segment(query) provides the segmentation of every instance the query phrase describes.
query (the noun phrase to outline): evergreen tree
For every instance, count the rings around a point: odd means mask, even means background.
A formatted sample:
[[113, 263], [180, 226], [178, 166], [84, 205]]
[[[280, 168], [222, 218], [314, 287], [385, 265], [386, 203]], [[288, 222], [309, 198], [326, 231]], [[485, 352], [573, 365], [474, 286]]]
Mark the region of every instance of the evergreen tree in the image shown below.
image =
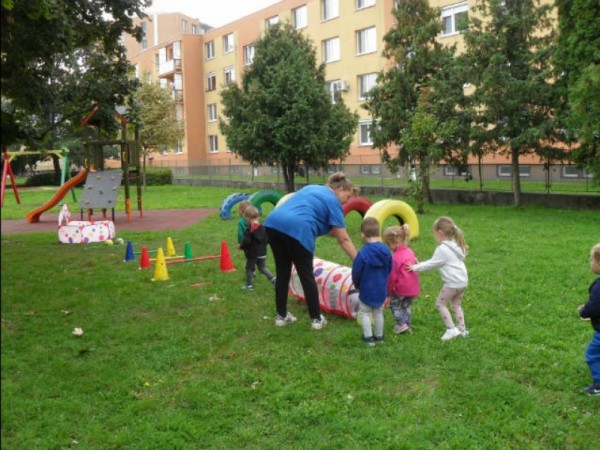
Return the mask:
[[309, 39], [289, 25], [278, 24], [269, 28], [265, 36], [256, 43], [253, 63], [244, 73], [241, 87], [232, 83], [222, 92], [223, 114], [219, 121], [219, 128], [226, 138], [229, 149], [254, 165], [264, 164], [281, 166], [288, 192], [293, 192], [295, 188], [295, 174], [301, 164], [317, 169], [327, 168], [332, 160], [342, 159], [348, 154], [350, 144], [358, 123], [358, 116], [350, 112], [340, 98], [334, 104], [325, 88], [325, 65], [316, 65], [316, 53]]
[[561, 148], [557, 144], [557, 132], [554, 119], [557, 90], [552, 75], [551, 57], [554, 50], [555, 34], [550, 17], [551, 5], [536, 6], [533, 0], [482, 0], [476, 5], [475, 12], [470, 18], [469, 30], [464, 35], [466, 49], [462, 61], [474, 90], [470, 98], [470, 110], [479, 144], [491, 149], [508, 154], [511, 160], [514, 198], [514, 205], [522, 205], [521, 192], [519, 158], [523, 155], [534, 153], [552, 159], [563, 157]]
[[[369, 98], [364, 107], [371, 112], [374, 122], [371, 132], [375, 148], [381, 149], [384, 162], [394, 172], [407, 163], [412, 167], [416, 164], [420, 164], [418, 195], [425, 195], [429, 202], [433, 202], [429, 186], [430, 170], [442, 160], [461, 166], [466, 158], [464, 151], [468, 143], [468, 122], [465, 115], [460, 113], [461, 105], [464, 105], [463, 82], [459, 79], [453, 60], [455, 48], [443, 46], [437, 39], [441, 29], [438, 10], [430, 7], [428, 0], [416, 0], [408, 2], [400, 2], [394, 12], [397, 23], [384, 37], [384, 56], [390, 61], [389, 68], [378, 75], [377, 85], [369, 92]], [[420, 134], [427, 123], [442, 123], [453, 122], [453, 134], [444, 133], [444, 139], [437, 138], [436, 146], [416, 146], [413, 133]], [[389, 150], [398, 148], [397, 156]], [[411, 145], [405, 145], [410, 139]]]
[[556, 0], [559, 13], [559, 31], [558, 44], [554, 62], [557, 69], [557, 84], [562, 90], [557, 106], [566, 129], [572, 131], [566, 136], [578, 141], [572, 156], [576, 163], [594, 175], [596, 180], [600, 183], [600, 3], [596, 0]]

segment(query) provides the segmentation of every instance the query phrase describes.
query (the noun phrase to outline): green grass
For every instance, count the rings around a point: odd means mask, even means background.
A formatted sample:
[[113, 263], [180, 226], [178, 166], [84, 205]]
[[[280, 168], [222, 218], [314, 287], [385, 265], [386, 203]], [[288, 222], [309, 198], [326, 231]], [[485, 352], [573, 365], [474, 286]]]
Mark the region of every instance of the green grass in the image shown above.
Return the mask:
[[[386, 344], [371, 349], [363, 346], [358, 324], [332, 315], [325, 330], [311, 331], [305, 304], [290, 298], [289, 308], [300, 320], [285, 328], [275, 328], [273, 292], [268, 280], [258, 277], [256, 291], [242, 294], [244, 256], [235, 248], [236, 221], [221, 221], [216, 214], [183, 231], [117, 233], [139, 247], [158, 248], [170, 237], [179, 251], [189, 241], [195, 256], [219, 254], [221, 240], [227, 241], [237, 272], [221, 273], [217, 260], [168, 266], [169, 281], [151, 281], [153, 270], [139, 271], [136, 262], [124, 263], [125, 246], [59, 245], [55, 232], [2, 236], [2, 448], [19, 449], [85, 448], [90, 449], [302, 448], [387, 449], [596, 449], [600, 400], [578, 392], [591, 379], [582, 355], [592, 333], [590, 324], [579, 319], [575, 308], [587, 299], [587, 288], [594, 278], [587, 259], [591, 246], [600, 241], [599, 211], [563, 211], [550, 209], [474, 206], [438, 204], [419, 217], [421, 236], [410, 244], [422, 261], [430, 256], [436, 246], [430, 232], [433, 221], [440, 214], [451, 215], [464, 230], [471, 250], [467, 261], [471, 282], [463, 304], [471, 337], [442, 343], [439, 339], [444, 330], [434, 304], [441, 283], [437, 272], [421, 274], [422, 296], [414, 303], [414, 336], [392, 336], [392, 315], [386, 310]], [[217, 208], [233, 189], [150, 187], [144, 198], [146, 208]], [[7, 196], [1, 217], [16, 217], [47, 200], [49, 195], [25, 190], [19, 207]], [[316, 256], [348, 265], [347, 258], [331, 238], [319, 238]], [[347, 216], [347, 227], [358, 246], [360, 215], [352, 213]], [[71, 335], [76, 326], [85, 330], [80, 338]]]

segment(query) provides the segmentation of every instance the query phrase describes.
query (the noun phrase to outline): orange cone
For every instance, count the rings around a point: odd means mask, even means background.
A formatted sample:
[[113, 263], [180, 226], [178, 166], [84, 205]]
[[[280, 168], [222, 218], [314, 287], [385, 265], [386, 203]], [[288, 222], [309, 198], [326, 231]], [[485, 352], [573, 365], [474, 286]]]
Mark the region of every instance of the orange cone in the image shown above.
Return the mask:
[[160, 280], [161, 281], [168, 280], [169, 278], [165, 259], [162, 248], [160, 246], [157, 252], [157, 256], [155, 266], [154, 277], [153, 275], [152, 281]]
[[151, 266], [148, 251], [146, 247], [143, 247], [142, 250], [139, 269], [149, 269]]
[[234, 268], [232, 259], [226, 243], [224, 240], [221, 244], [220, 265], [220, 270], [224, 272], [232, 272], [237, 270]]

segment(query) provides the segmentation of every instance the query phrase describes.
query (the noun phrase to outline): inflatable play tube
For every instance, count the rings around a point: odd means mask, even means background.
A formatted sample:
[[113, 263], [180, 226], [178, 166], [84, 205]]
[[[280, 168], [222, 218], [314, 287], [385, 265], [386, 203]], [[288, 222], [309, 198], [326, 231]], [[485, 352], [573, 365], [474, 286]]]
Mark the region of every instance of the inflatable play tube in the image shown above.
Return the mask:
[[277, 203], [275, 207], [277, 207], [281, 205], [287, 201], [294, 193], [293, 191], [282, 196]]
[[220, 212], [219, 217], [224, 220], [231, 220], [232, 218], [231, 210], [235, 205], [244, 200], [248, 200], [250, 196], [249, 194], [241, 193], [235, 193], [228, 196], [223, 202], [220, 208]]
[[411, 206], [404, 202], [399, 200], [384, 199], [375, 203], [370, 207], [364, 217], [375, 217], [382, 225], [389, 216], [395, 216], [401, 224], [407, 223], [410, 228], [410, 234], [411, 238], [415, 238], [419, 236], [419, 223], [416, 214]]
[[[354, 287], [351, 274], [351, 268], [317, 258], [314, 258], [313, 263], [314, 276], [317, 283], [319, 296], [319, 304], [322, 312], [336, 314], [346, 318], [355, 319], [358, 313], [359, 301], [357, 293], [349, 294]], [[290, 292], [297, 298], [304, 301], [305, 300], [302, 287], [298, 276], [295, 267], [293, 267], [289, 288]]]
[[368, 199], [364, 197], [353, 197], [344, 205], [343, 210], [344, 216], [353, 211], [358, 211], [363, 218], [366, 213], [373, 203]]
[[270, 203], [275, 207], [283, 196], [280, 192], [272, 190], [262, 190], [264, 191], [259, 191], [255, 193], [250, 196], [249, 201], [256, 207], [260, 210], [262, 204], [266, 202]]

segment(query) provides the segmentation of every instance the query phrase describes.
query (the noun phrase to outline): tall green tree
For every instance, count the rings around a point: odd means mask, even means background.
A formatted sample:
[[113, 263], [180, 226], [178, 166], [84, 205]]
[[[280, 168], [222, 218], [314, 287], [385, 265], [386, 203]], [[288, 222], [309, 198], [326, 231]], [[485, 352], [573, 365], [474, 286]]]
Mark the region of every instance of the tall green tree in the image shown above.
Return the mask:
[[142, 177], [146, 186], [146, 164], [148, 156], [153, 152], [170, 150], [176, 147], [178, 143], [184, 136], [184, 124], [175, 118], [175, 101], [168, 91], [162, 88], [158, 84], [144, 83], [133, 95], [135, 110], [135, 121], [139, 129], [139, 138], [143, 160], [142, 169]]
[[556, 35], [550, 15], [551, 5], [541, 5], [536, 0], [482, 0], [477, 3], [474, 14], [470, 16], [469, 30], [463, 34], [466, 48], [462, 61], [474, 90], [470, 98], [470, 111], [480, 144], [509, 156], [511, 161], [514, 199], [514, 204], [518, 206], [522, 204], [520, 177], [520, 156], [534, 153], [546, 158], [550, 153], [554, 159], [563, 157], [561, 147], [556, 145], [558, 137], [554, 119], [557, 89], [554, 83], [551, 59], [553, 54]]
[[123, 104], [126, 96], [136, 86], [130, 75], [130, 67], [120, 40], [123, 33], [129, 33], [141, 40], [141, 29], [133, 25], [133, 16], [144, 17], [143, 8], [150, 4], [151, 0], [41, 0], [23, 1], [3, 0], [1, 4], [1, 91], [2, 105], [1, 124], [2, 128], [1, 143], [3, 149], [15, 144], [39, 146], [57, 141], [62, 127], [75, 127], [95, 103], [101, 105], [106, 114], [98, 113], [95, 119], [99, 122], [105, 116], [104, 126], [110, 128], [114, 122], [113, 113], [117, 105]]
[[[397, 23], [384, 37], [384, 55], [390, 62], [389, 67], [378, 75], [377, 85], [369, 92], [369, 100], [363, 105], [372, 115], [374, 123], [371, 129], [374, 147], [381, 150], [383, 159], [390, 170], [397, 171], [401, 166], [418, 164], [422, 167], [418, 172], [420, 187], [418, 191], [426, 196], [429, 202], [433, 202], [429, 186], [430, 170], [444, 159], [458, 166], [466, 157], [465, 150], [468, 143], [468, 121], [461, 111], [461, 105], [464, 105], [463, 82], [459, 77], [454, 65], [455, 48], [441, 45], [437, 39], [442, 29], [438, 10], [430, 7], [428, 0], [415, 0], [407, 2], [399, 2], [394, 12]], [[420, 148], [413, 144], [412, 137], [427, 122], [440, 123], [454, 121], [454, 135], [445, 133], [445, 140], [437, 140], [435, 146], [424, 145]], [[389, 152], [392, 148], [397, 148], [399, 153]], [[406, 139], [411, 139], [410, 147], [406, 145]]]
[[310, 40], [287, 24], [279, 24], [270, 28], [256, 44], [253, 64], [244, 72], [241, 87], [236, 84], [229, 85], [222, 93], [223, 115], [219, 120], [219, 126], [231, 150], [252, 164], [278, 165], [282, 168], [287, 190], [292, 193], [295, 189], [295, 173], [301, 164], [318, 169], [327, 167], [332, 160], [345, 158], [358, 123], [358, 116], [350, 111], [339, 97], [334, 104], [325, 87], [325, 65], [317, 65], [316, 52]]
[[557, 69], [557, 84], [562, 90], [557, 106], [566, 129], [571, 131], [567, 137], [572, 137], [579, 142], [573, 153], [573, 159], [578, 165], [594, 175], [596, 181], [600, 183], [600, 3], [596, 0], [556, 0], [559, 16], [559, 36], [554, 62]]

